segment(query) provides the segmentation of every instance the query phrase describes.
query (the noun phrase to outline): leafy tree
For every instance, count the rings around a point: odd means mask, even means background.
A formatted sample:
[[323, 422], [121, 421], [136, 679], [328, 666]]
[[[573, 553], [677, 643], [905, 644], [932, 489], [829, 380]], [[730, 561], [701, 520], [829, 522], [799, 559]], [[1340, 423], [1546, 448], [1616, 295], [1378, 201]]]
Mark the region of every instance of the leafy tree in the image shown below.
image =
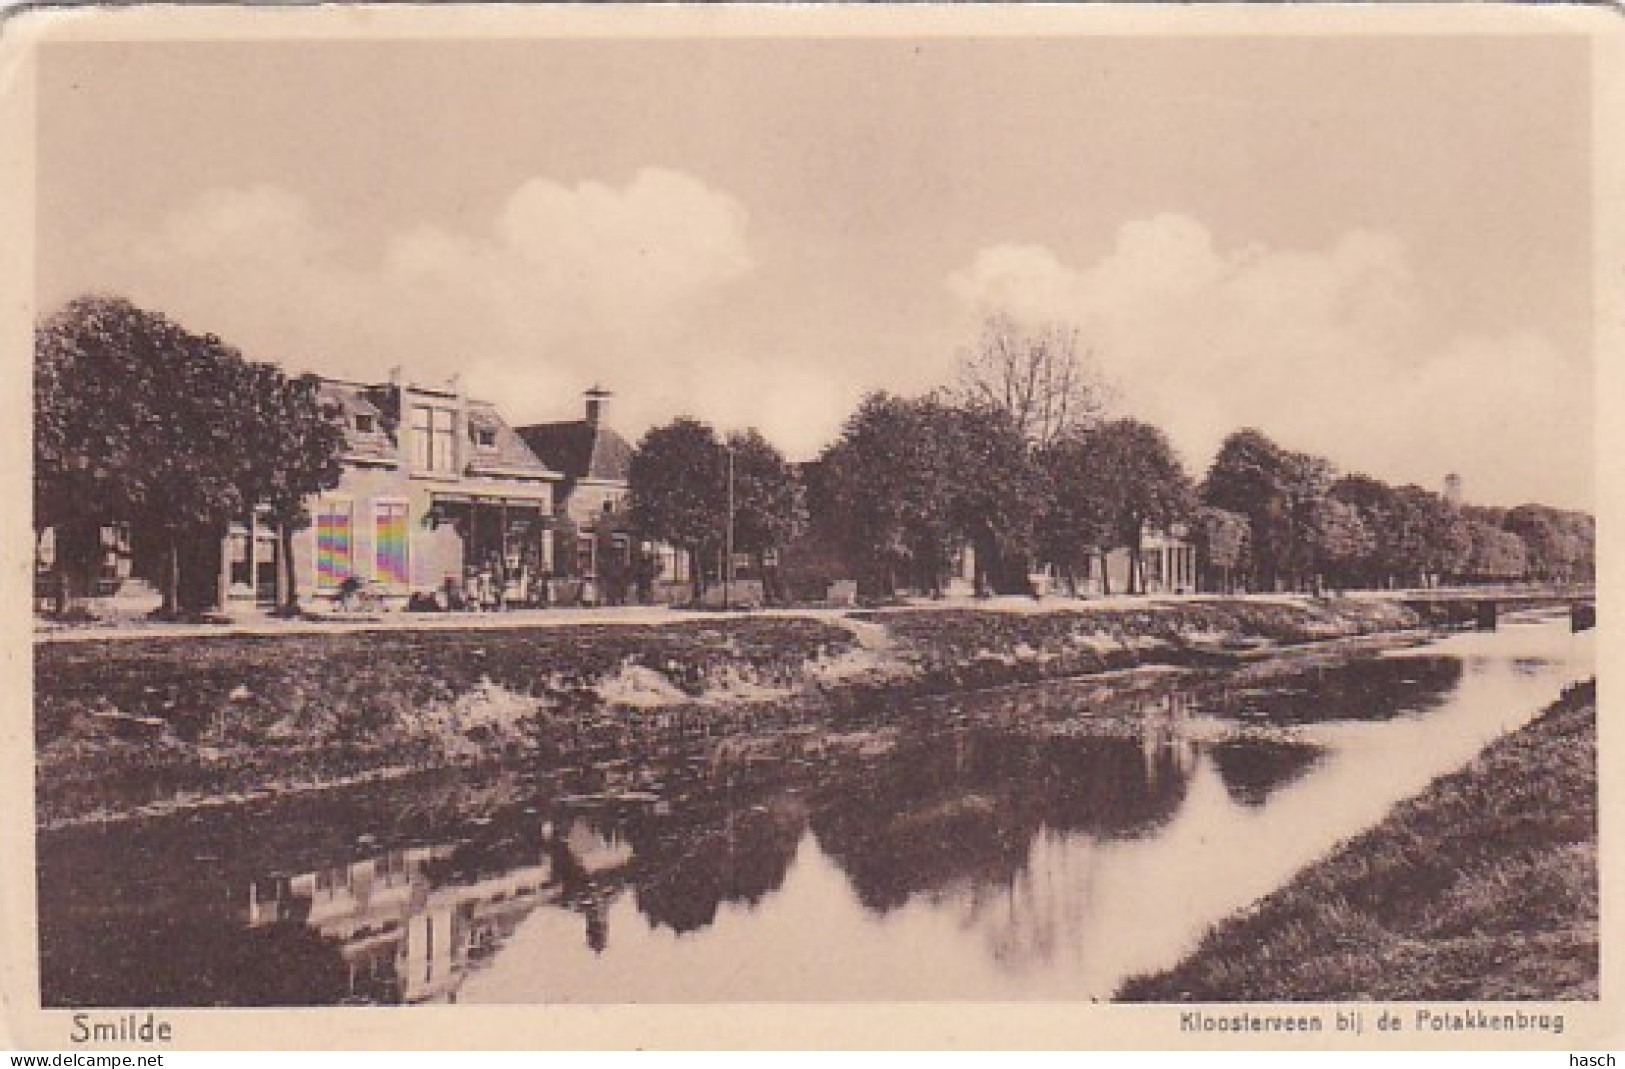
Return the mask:
[[1471, 519], [1466, 522], [1472, 547], [1467, 574], [1479, 581], [1503, 581], [1521, 578], [1527, 571], [1527, 557], [1523, 540], [1516, 534], [1481, 520]]
[[833, 537], [859, 569], [860, 582], [869, 590], [889, 594], [896, 591], [899, 577], [907, 572], [929, 589], [937, 590], [955, 540], [954, 451], [943, 446], [956, 437], [955, 421], [946, 407], [931, 399], [908, 399], [878, 391], [865, 397], [843, 428], [840, 438], [822, 453], [817, 491], [813, 498], [814, 518]]
[[902, 400], [882, 393], [867, 395], [846, 422], [840, 437], [823, 451], [813, 465], [808, 485], [809, 514], [814, 528], [822, 532], [855, 567], [861, 589], [884, 594], [895, 592], [897, 573], [905, 557], [903, 537], [906, 509], [902, 496], [907, 488], [895, 465], [884, 463], [885, 450], [901, 438]]
[[936, 413], [943, 430], [938, 438], [940, 458], [948, 460], [948, 492], [955, 531], [975, 548], [975, 587], [980, 595], [994, 590], [1025, 591], [1035, 532], [1035, 518], [1043, 506], [1043, 492], [1039, 483], [1032, 452], [1013, 418], [1003, 409], [983, 404], [958, 406]]
[[695, 600], [699, 600], [705, 593], [705, 559], [714, 555], [722, 548], [726, 523], [727, 472], [725, 450], [710, 425], [682, 416], [670, 423], [647, 431], [634, 452], [630, 466], [631, 516], [638, 529], [689, 554]]
[[1525, 504], [1509, 510], [1503, 521], [1504, 529], [1520, 537], [1526, 548], [1528, 570], [1531, 576], [1538, 579], [1552, 579], [1561, 571], [1564, 546], [1559, 542], [1559, 530], [1554, 521], [1551, 511], [1534, 504]]
[[1371, 549], [1363, 560], [1354, 562], [1350, 570], [1354, 580], [1362, 585], [1375, 587], [1388, 584], [1400, 566], [1397, 539], [1401, 504], [1393, 487], [1377, 479], [1361, 474], [1350, 474], [1338, 479], [1328, 491], [1332, 497], [1356, 508], [1372, 540]]
[[1596, 533], [1594, 516], [1586, 512], [1561, 510], [1557, 512], [1557, 523], [1563, 533], [1570, 541], [1567, 546], [1570, 578], [1582, 581], [1594, 581], [1596, 565], [1595, 551]]
[[1364, 521], [1358, 508], [1335, 497], [1326, 496], [1315, 499], [1311, 507], [1310, 554], [1315, 572], [1330, 579], [1335, 586], [1344, 587], [1349, 586], [1361, 563], [1367, 560], [1375, 547], [1376, 539]]
[[1333, 498], [1356, 507], [1372, 538], [1372, 547], [1364, 562], [1356, 565], [1353, 573], [1372, 585], [1431, 583], [1439, 579], [1465, 574], [1470, 568], [1474, 549], [1471, 513], [1451, 504], [1440, 494], [1415, 485], [1393, 487], [1365, 475], [1350, 475], [1338, 480], [1331, 489]]
[[1077, 431], [1058, 437], [1038, 451], [1034, 464], [1044, 490], [1042, 503], [1036, 519], [1036, 544], [1040, 559], [1056, 568], [1071, 591], [1076, 592], [1077, 574], [1100, 548], [1111, 543], [1113, 518], [1106, 502], [1098, 496], [1088, 436]]
[[[1279, 504], [1277, 509], [1280, 555], [1279, 562], [1294, 588], [1302, 589], [1309, 578], [1317, 573], [1326, 551], [1355, 553], [1348, 560], [1356, 559], [1359, 554], [1341, 540], [1352, 535], [1357, 543], [1365, 536], [1354, 526], [1360, 523], [1357, 515], [1349, 517], [1329, 531], [1323, 531], [1318, 525], [1325, 511], [1322, 506], [1335, 477], [1334, 468], [1328, 460], [1311, 454], [1286, 451], [1281, 454], [1282, 461], [1279, 476]], [[1323, 546], [1320, 541], [1323, 535], [1333, 539], [1335, 546]]]
[[1231, 433], [1223, 442], [1199, 490], [1201, 501], [1208, 506], [1244, 516], [1247, 520], [1255, 583], [1266, 583], [1273, 589], [1278, 552], [1273, 522], [1281, 449], [1259, 431], [1250, 428]]
[[[601, 597], [606, 604], [614, 606], [626, 604], [640, 581], [651, 581], [658, 572], [658, 561], [644, 551], [627, 502], [623, 499], [608, 511], [595, 515], [587, 524], [593, 543], [593, 559]], [[573, 563], [578, 574], [581, 563], [578, 548]], [[652, 564], [656, 570], [647, 576], [643, 575]]]
[[1459, 571], [1466, 561], [1471, 545], [1464, 547], [1460, 516], [1439, 494], [1415, 485], [1405, 485], [1394, 490], [1394, 507], [1390, 516], [1389, 565], [1393, 579], [1405, 584], [1432, 585], [1447, 572]]
[[759, 568], [766, 551], [780, 549], [800, 532], [807, 520], [803, 489], [794, 466], [755, 429], [729, 434], [726, 446], [733, 456], [735, 549], [756, 557]]
[[1436, 573], [1448, 579], [1459, 579], [1468, 573], [1472, 560], [1474, 544], [1469, 520], [1459, 509], [1440, 496], [1442, 511], [1438, 514], [1432, 562]]
[[251, 504], [243, 494], [245, 464], [241, 447], [240, 405], [234, 389], [241, 376], [242, 357], [213, 336], [188, 336], [182, 348], [152, 367], [154, 396], [168, 399], [160, 408], [161, 418], [136, 437], [143, 467], [138, 477], [141, 488], [134, 522], [144, 530], [157, 532], [168, 549], [164, 613], [205, 609], [218, 602], [218, 550], [231, 520], [244, 515]]
[[1594, 575], [1595, 561], [1594, 552], [1595, 532], [1593, 519], [1582, 513], [1574, 513], [1535, 504], [1525, 504], [1509, 510], [1503, 520], [1503, 528], [1517, 535], [1525, 542], [1529, 575], [1539, 579], [1566, 582], [1578, 576], [1584, 577]]
[[1250, 525], [1245, 515], [1211, 506], [1201, 506], [1196, 511], [1193, 534], [1200, 564], [1204, 572], [1211, 576], [1216, 576], [1216, 586], [1228, 593], [1234, 593], [1236, 574], [1246, 565], [1250, 532]]
[[1256, 429], [1248, 428], [1232, 433], [1223, 443], [1202, 486], [1202, 500], [1208, 505], [1245, 515], [1249, 520], [1255, 583], [1267, 589], [1301, 586], [1316, 566], [1316, 519], [1319, 504], [1333, 486], [1334, 471], [1330, 462], [1315, 455], [1284, 450]]
[[967, 542], [975, 548], [977, 592], [1024, 586], [1041, 495], [1028, 444], [1007, 412], [988, 404], [950, 404], [938, 397], [906, 399], [878, 392], [866, 398], [819, 462], [820, 480], [812, 501], [819, 526], [833, 533], [860, 568], [868, 589], [892, 593], [903, 575], [918, 587], [938, 594], [952, 554]]
[[1189, 515], [1195, 506], [1193, 485], [1162, 430], [1129, 417], [1104, 423], [1087, 433], [1088, 484], [1108, 519], [1106, 548], [1126, 548], [1130, 556], [1129, 593], [1144, 592], [1142, 541], [1146, 527], [1167, 527]]
[[160, 315], [139, 309], [120, 298], [90, 297], [73, 301], [39, 330], [36, 342], [36, 394], [40, 415], [36, 428], [36, 492], [39, 522], [60, 523], [69, 534], [119, 520], [129, 522], [160, 545], [164, 615], [205, 607], [214, 601], [219, 542], [231, 517], [243, 513], [242, 458], [234, 388], [241, 378], [242, 357], [215, 337], [192, 335]]
[[1473, 522], [1487, 525], [1491, 527], [1500, 528], [1509, 510], [1502, 507], [1463, 503], [1458, 506], [1464, 517]]
[[1387, 564], [1391, 581], [1403, 586], [1426, 585], [1431, 519], [1426, 489], [1413, 485], [1394, 488], [1393, 507], [1388, 519], [1390, 526], [1387, 547], [1389, 551]]
[[346, 443], [339, 407], [322, 402], [319, 380], [312, 374], [290, 379], [272, 364], [254, 363], [245, 365], [237, 395], [242, 410], [240, 423], [244, 465], [242, 493], [246, 501], [265, 506], [279, 541], [277, 591], [279, 613], [292, 616], [300, 613], [292, 536], [313, 522], [306, 504], [312, 495], [337, 486], [343, 471], [341, 457]]
[[1088, 351], [1081, 351], [1075, 327], [1054, 323], [1030, 327], [1003, 313], [988, 317], [976, 345], [961, 356], [957, 402], [969, 409], [990, 407], [1006, 414], [1018, 435], [1040, 448], [1045, 448], [1071, 432], [1092, 425], [1105, 410], [1108, 391]]
[[168, 320], [113, 297], [82, 297], [70, 303], [36, 328], [34, 361], [33, 514], [36, 535], [48, 528], [55, 530], [56, 566], [70, 600], [88, 594], [97, 562], [100, 526], [129, 519], [138, 499], [136, 441], [137, 429], [158, 418], [147, 382], [149, 365], [183, 344], [183, 332]]
[[1286, 551], [1281, 480], [1285, 456], [1280, 448], [1259, 430], [1247, 428], [1232, 433], [1224, 440], [1201, 487], [1201, 500], [1207, 505], [1245, 516], [1249, 521], [1251, 554], [1256, 582], [1268, 589], [1275, 589]]

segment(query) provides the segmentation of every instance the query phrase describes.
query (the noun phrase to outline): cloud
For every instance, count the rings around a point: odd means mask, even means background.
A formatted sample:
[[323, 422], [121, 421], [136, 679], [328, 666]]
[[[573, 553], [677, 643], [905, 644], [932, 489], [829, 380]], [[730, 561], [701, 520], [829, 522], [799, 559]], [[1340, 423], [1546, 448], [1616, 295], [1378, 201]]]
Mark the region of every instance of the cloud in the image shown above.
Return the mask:
[[[579, 411], [581, 390], [595, 382], [615, 391], [610, 418], [631, 436], [678, 414], [692, 414], [726, 429], [757, 425], [794, 457], [816, 455], [870, 383], [823, 362], [796, 358], [797, 348], [777, 345], [787, 324], [754, 302], [758, 274], [747, 209], [737, 198], [685, 173], [648, 167], [621, 184], [590, 181], [571, 186], [538, 176], [521, 183], [482, 217], [464, 225], [416, 221], [367, 238], [289, 190], [267, 185], [207, 191], [152, 225], [122, 228], [82, 267], [92, 286], [121, 292], [194, 328], [218, 333], [254, 358], [278, 361], [291, 369], [360, 378], [381, 377], [398, 364], [416, 381], [437, 382], [460, 374], [470, 393], [497, 401], [515, 422], [569, 417]], [[802, 311], [801, 293], [780, 286], [777, 306]]]
[[293, 262], [325, 257], [333, 252], [333, 240], [317, 224], [304, 200], [275, 186], [261, 185], [242, 189], [214, 189], [204, 192], [191, 206], [166, 218], [157, 238], [140, 243], [148, 257], [178, 261]]
[[680, 307], [709, 290], [743, 276], [753, 266], [746, 243], [747, 213], [739, 202], [684, 174], [645, 168], [623, 190], [591, 181], [572, 188], [539, 178], [526, 182], [506, 200], [487, 234], [465, 235], [433, 227], [418, 227], [393, 239], [384, 255], [388, 281], [399, 290], [454, 294], [461, 301], [488, 301], [499, 316], [545, 331], [564, 333], [579, 325], [630, 324], [631, 329]]
[[908, 312], [864, 308], [845, 287], [798, 272], [794, 259], [758, 268], [747, 209], [733, 194], [676, 171], [648, 167], [619, 184], [530, 178], [481, 213], [459, 222], [418, 220], [371, 232], [276, 185], [210, 190], [146, 226], [113, 227], [78, 266], [86, 287], [114, 291], [294, 370], [375, 378], [397, 364], [425, 383], [462, 374], [471, 391], [495, 401], [516, 421], [558, 418], [578, 411], [580, 390], [596, 381], [615, 390], [614, 420], [634, 436], [650, 424], [686, 412], [727, 427], [757, 425], [796, 457], [816, 454], [867, 388], [926, 389], [952, 377], [952, 350], [989, 311], [1075, 323], [1120, 391], [1121, 407], [1166, 428], [1193, 469], [1202, 470], [1226, 432], [1255, 424], [1288, 446], [1322, 453], [1343, 468], [1436, 487], [1445, 472], [1459, 471], [1477, 500], [1511, 501], [1535, 486], [1554, 504], [1590, 501], [1592, 419], [1587, 368], [1537, 335], [1436, 335], [1405, 243], [1386, 233], [1356, 229], [1312, 250], [1224, 244], [1202, 222], [1173, 213], [1125, 223], [1102, 256], [1080, 264], [1043, 245], [991, 244], [947, 277], [941, 304], [918, 300]]
[[999, 245], [985, 248], [946, 282], [968, 317], [1002, 310], [1025, 320], [1073, 322], [1123, 395], [1121, 407], [1165, 427], [1194, 469], [1204, 469], [1225, 433], [1242, 426], [1256, 425], [1286, 445], [1324, 454], [1341, 467], [1436, 487], [1448, 471], [1462, 472], [1470, 495], [1486, 501], [1512, 501], [1529, 485], [1549, 486], [1554, 503], [1583, 502], [1590, 497], [1590, 396], [1588, 378], [1539, 335], [1430, 337], [1419, 284], [1402, 241], [1377, 231], [1351, 230], [1321, 249], [1220, 248], [1209, 228], [1186, 216], [1164, 215], [1123, 225], [1106, 256], [1080, 268], [1040, 245]]
[[515, 410], [515, 418], [548, 418], [575, 410], [580, 389], [595, 380], [618, 386], [635, 399], [634, 380], [658, 378], [676, 325], [686, 323], [753, 270], [748, 212], [736, 198], [682, 172], [647, 167], [622, 185], [586, 181], [573, 187], [537, 176], [516, 187], [487, 218], [461, 227], [415, 223], [367, 241], [293, 192], [269, 185], [207, 191], [153, 226], [113, 234], [91, 270], [97, 288], [113, 289], [170, 314], [195, 329], [214, 331], [257, 358], [330, 373], [378, 377], [397, 364], [424, 382], [464, 373], [472, 386]]

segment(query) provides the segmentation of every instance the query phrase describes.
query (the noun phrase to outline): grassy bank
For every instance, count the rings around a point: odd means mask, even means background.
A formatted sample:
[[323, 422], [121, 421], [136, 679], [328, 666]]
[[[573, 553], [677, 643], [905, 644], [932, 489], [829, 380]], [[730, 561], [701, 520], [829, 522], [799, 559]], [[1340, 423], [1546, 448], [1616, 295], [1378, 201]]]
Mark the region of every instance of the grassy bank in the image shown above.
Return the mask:
[[1215, 928], [1190, 958], [1168, 972], [1130, 980], [1117, 995], [1122, 1001], [1442, 1000], [1591, 999], [1598, 991], [1596, 700], [1594, 682], [1574, 688], [1530, 725], [1490, 746], [1465, 770], [1439, 779], [1419, 796], [1400, 805], [1375, 829], [1347, 843], [1244, 914]]
[[723, 722], [762, 705], [848, 705], [885, 695], [916, 694], [1083, 675], [1146, 663], [1211, 663], [1214, 657], [1250, 655], [1281, 645], [1395, 630], [1415, 625], [1415, 616], [1391, 604], [1354, 601], [1203, 599], [1093, 608], [1063, 601], [1003, 610], [916, 609], [835, 617], [745, 616], [653, 625], [596, 625], [170, 638], [140, 636], [101, 641], [39, 642], [35, 650], [35, 721], [40, 822], [153, 812], [275, 788], [304, 787], [577, 745], [584, 735], [611, 745], [618, 731], [677, 713]]
[[1392, 602], [1359, 599], [1233, 598], [1216, 597], [1092, 608], [1064, 602], [1034, 603], [1000, 611], [917, 609], [853, 615], [882, 625], [929, 690], [949, 690], [1080, 675], [1149, 663], [1194, 664], [1236, 661], [1284, 646], [1398, 631], [1418, 626], [1414, 612]]
[[310, 786], [522, 754], [533, 748], [539, 733], [560, 720], [588, 732], [619, 711], [788, 693], [809, 666], [836, 661], [855, 644], [848, 630], [808, 619], [768, 618], [641, 627], [589, 626], [467, 631], [426, 630], [172, 639], [148, 638], [35, 646], [35, 727], [40, 821], [159, 810], [234, 793]]

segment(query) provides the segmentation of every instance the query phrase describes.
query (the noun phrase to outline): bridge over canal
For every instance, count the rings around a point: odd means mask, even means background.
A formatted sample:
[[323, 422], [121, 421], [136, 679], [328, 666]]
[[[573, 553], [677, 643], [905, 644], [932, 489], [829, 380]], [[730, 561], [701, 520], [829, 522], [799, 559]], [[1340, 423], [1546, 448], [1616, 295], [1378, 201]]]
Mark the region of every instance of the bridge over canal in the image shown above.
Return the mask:
[[1573, 631], [1585, 630], [1595, 626], [1595, 588], [1591, 583], [1562, 586], [1522, 587], [1458, 587], [1385, 592], [1375, 595], [1398, 601], [1419, 614], [1428, 622], [1450, 626], [1475, 626], [1481, 630], [1494, 630], [1501, 615], [1510, 611], [1539, 608], [1567, 608]]

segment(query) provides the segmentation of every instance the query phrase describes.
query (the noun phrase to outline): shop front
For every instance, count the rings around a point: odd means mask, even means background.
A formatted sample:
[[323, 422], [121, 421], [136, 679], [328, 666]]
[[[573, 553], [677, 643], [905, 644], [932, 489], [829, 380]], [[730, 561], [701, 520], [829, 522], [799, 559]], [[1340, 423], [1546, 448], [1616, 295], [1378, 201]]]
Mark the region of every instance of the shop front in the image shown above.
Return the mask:
[[442, 569], [434, 588], [451, 606], [492, 608], [537, 604], [545, 599], [544, 586], [553, 564], [551, 531], [554, 525], [546, 503], [535, 499], [465, 493], [434, 493], [427, 520], [443, 541], [449, 534], [456, 543], [456, 555], [440, 554]]

